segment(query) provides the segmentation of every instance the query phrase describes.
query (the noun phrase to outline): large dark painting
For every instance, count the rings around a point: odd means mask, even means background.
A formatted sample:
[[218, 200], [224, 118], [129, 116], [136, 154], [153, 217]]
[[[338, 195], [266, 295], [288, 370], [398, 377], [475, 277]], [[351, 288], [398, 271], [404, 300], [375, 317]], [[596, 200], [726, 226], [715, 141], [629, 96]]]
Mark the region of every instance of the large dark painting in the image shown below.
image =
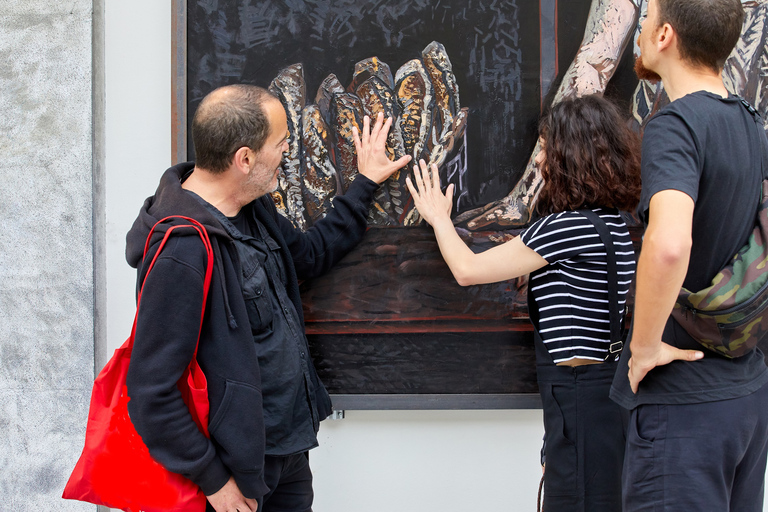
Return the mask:
[[[199, 101], [216, 86], [247, 82], [269, 88], [280, 98], [286, 110], [292, 138], [274, 198], [279, 209], [299, 229], [306, 230], [323, 217], [335, 195], [342, 195], [357, 172], [350, 128], [381, 112], [394, 120], [387, 147], [393, 159], [406, 153], [439, 165], [442, 184], [455, 183], [454, 222], [470, 248], [479, 252], [511, 238], [530, 221], [541, 178], [532, 161], [538, 149], [536, 130], [539, 117], [549, 105], [571, 95], [603, 93], [621, 104], [640, 131], [646, 118], [666, 102], [662, 87], [637, 82], [632, 71], [634, 40], [644, 5], [632, 0], [395, 0], [391, 1], [327, 0], [176, 0], [176, 159], [194, 159], [186, 128]], [[525, 305], [525, 280], [461, 288], [443, 262], [430, 229], [422, 223], [404, 185], [405, 168], [382, 185], [369, 212], [370, 229], [361, 244], [325, 277], [302, 283], [307, 332], [317, 367], [338, 408], [531, 407], [537, 404], [532, 336]], [[729, 63], [734, 89], [754, 90], [757, 99], [765, 97], [759, 71], [765, 56], [764, 4], [745, 2], [751, 9], [741, 50]]]

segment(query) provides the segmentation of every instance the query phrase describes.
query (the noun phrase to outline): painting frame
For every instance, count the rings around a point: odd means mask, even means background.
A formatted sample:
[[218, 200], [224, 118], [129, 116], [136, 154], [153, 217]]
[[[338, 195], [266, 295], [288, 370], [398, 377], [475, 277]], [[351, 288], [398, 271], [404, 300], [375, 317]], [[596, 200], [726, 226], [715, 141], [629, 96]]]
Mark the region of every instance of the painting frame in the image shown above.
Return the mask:
[[[538, 392], [510, 393], [352, 393], [332, 393], [335, 409], [385, 410], [394, 409], [533, 409], [541, 407]], [[172, 139], [171, 156], [174, 163], [187, 160], [188, 122], [187, 71], [188, 21], [187, 0], [172, 0]], [[547, 0], [539, 3], [554, 7], [554, 16], [546, 17], [540, 11], [541, 46], [541, 107], [544, 109], [546, 93], [544, 83], [551, 84], [558, 73], [558, 46], [544, 48], [544, 23], [550, 31], [554, 22], [556, 32], [558, 0]], [[526, 313], [516, 315], [510, 323], [512, 331], [526, 344], [533, 337]], [[640, 123], [664, 102], [663, 91], [638, 89], [639, 93], [655, 99], [652, 108], [637, 119]], [[728, 64], [738, 71], [755, 59], [745, 57], [740, 59], [732, 57]], [[754, 48], [750, 49], [748, 41], [742, 41], [735, 52], [737, 57], [742, 54], [749, 56], [754, 55]], [[729, 75], [728, 82], [733, 89], [742, 89], [746, 86]], [[639, 247], [639, 240], [642, 229], [637, 227], [633, 231], [636, 251]], [[308, 327], [308, 337], [322, 332], [324, 328]], [[753, 9], [753, 18], [765, 8], [759, 5]], [[768, 109], [765, 104], [760, 104], [760, 111]], [[529, 359], [529, 367], [534, 365]], [[332, 336], [333, 332], [323, 333]]]
[[[537, 409], [542, 406], [534, 381], [530, 392], [495, 393], [432, 393], [372, 393], [336, 392], [330, 390], [335, 410], [442, 410], [487, 409]], [[188, 21], [187, 0], [172, 0], [172, 99], [172, 138], [171, 157], [174, 164], [188, 159], [188, 136], [187, 129], [189, 117], [187, 95], [187, 69]], [[526, 343], [531, 343], [530, 353], [526, 360], [525, 366], [531, 370], [526, 378], [535, 380], [535, 369], [533, 361], [532, 338], [532, 330], [526, 314], [512, 319], [512, 331]], [[542, 94], [541, 102], [543, 106], [544, 99]]]

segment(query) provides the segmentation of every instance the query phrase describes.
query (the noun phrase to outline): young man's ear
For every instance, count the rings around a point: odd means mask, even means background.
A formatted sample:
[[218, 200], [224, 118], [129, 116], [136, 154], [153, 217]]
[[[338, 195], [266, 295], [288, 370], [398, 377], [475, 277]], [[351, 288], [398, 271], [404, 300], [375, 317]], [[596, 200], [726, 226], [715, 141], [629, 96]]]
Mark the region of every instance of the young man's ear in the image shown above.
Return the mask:
[[668, 23], [664, 23], [657, 31], [655, 39], [655, 43], [657, 47], [657, 51], [661, 52], [669, 48], [673, 45], [676, 40], [677, 35], [675, 31], [672, 26]]

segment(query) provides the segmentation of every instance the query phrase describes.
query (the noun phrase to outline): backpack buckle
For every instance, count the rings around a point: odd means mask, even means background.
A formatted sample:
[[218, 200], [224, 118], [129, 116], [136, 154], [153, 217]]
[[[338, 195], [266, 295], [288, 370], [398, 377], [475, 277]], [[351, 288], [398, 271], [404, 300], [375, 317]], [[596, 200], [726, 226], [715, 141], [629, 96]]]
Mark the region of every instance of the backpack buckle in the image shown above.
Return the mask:
[[612, 342], [609, 346], [608, 353], [605, 358], [607, 361], [612, 355], [616, 355], [620, 353], [623, 349], [624, 342], [621, 340], [616, 342]]

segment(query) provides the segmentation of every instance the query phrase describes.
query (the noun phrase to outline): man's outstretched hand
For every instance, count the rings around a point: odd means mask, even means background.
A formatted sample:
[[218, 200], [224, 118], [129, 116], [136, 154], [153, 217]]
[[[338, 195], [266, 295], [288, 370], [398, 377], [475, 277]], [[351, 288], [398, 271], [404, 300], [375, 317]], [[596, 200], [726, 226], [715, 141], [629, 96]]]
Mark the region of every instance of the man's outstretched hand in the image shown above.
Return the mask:
[[398, 170], [406, 166], [411, 161], [411, 156], [406, 155], [395, 161], [388, 160], [386, 149], [387, 136], [392, 124], [392, 118], [387, 118], [385, 122], [383, 113], [379, 113], [372, 129], [370, 127], [370, 118], [366, 115], [363, 120], [363, 127], [362, 140], [356, 127], [352, 126], [353, 138], [357, 154], [358, 172], [375, 182], [381, 184]]

